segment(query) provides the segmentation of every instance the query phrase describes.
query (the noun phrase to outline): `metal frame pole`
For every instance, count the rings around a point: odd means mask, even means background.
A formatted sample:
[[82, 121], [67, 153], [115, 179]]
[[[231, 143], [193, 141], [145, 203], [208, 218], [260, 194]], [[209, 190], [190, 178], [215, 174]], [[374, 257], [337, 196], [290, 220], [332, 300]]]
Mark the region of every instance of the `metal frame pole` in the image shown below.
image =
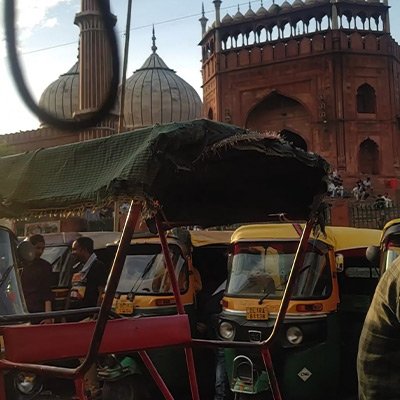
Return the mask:
[[[169, 274], [174, 295], [177, 306], [178, 314], [185, 314], [184, 306], [183, 305], [179, 287], [178, 282], [175, 275], [174, 266], [172, 262], [167, 241], [164, 230], [162, 226], [161, 218], [158, 213], [155, 217], [156, 224], [159, 235], [164, 256], [165, 264], [167, 268]], [[200, 400], [197, 381], [194, 362], [193, 352], [191, 347], [185, 346], [185, 352], [186, 360], [188, 371], [191, 390], [193, 400]]]

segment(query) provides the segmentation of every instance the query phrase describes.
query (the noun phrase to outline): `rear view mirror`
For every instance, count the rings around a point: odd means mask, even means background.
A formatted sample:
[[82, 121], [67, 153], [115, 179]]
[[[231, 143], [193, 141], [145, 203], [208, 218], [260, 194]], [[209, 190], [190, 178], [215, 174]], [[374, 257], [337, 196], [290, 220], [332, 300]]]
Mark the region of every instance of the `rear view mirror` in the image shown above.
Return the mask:
[[366, 257], [367, 259], [374, 267], [379, 268], [380, 260], [380, 247], [378, 246], [369, 246], [366, 251]]
[[338, 273], [343, 272], [344, 268], [344, 256], [341, 254], [336, 254], [336, 259], [335, 257], [336, 265], [336, 269]]
[[23, 241], [18, 245], [17, 249], [18, 255], [21, 260], [25, 263], [29, 263], [33, 261], [35, 257], [35, 249], [33, 245], [28, 241]]

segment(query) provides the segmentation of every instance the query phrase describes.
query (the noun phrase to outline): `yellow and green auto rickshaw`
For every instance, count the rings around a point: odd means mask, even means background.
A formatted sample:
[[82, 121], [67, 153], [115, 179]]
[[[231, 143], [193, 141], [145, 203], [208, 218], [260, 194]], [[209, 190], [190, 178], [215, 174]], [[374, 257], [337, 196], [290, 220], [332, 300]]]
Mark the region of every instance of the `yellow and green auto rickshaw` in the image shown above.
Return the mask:
[[395, 219], [388, 222], [383, 228], [381, 236], [379, 245], [375, 246], [370, 246], [367, 250], [367, 257], [374, 266], [379, 269], [381, 275], [389, 268], [392, 263], [400, 254], [400, 219]]
[[[380, 235], [379, 230], [373, 230], [337, 227], [326, 227], [326, 232], [310, 238], [304, 264], [299, 273], [293, 296], [290, 302], [282, 330], [271, 351], [277, 377], [282, 389], [282, 397], [294, 400], [331, 399], [345, 398], [344, 392], [356, 390], [355, 359], [358, 340], [368, 303], [371, 299], [378, 276], [365, 258], [365, 250], [369, 245], [378, 243]], [[230, 246], [228, 266], [228, 282], [223, 301], [223, 310], [220, 315], [219, 334], [221, 340], [230, 341], [261, 342], [270, 335], [277, 315], [301, 234], [302, 226], [295, 224], [244, 225], [234, 232]], [[231, 389], [238, 398], [262, 398], [269, 389], [269, 381], [260, 357], [250, 351], [235, 350], [225, 350], [226, 367]], [[345, 300], [342, 307], [341, 297]]]
[[[125, 262], [114, 300], [113, 307], [115, 312], [126, 317], [149, 317], [159, 315], [176, 315], [177, 309], [159, 238], [155, 235], [139, 233], [133, 237]], [[189, 316], [193, 337], [201, 335], [197, 330], [197, 299], [199, 292], [215, 290], [227, 277], [227, 253], [232, 231], [202, 230], [192, 231], [174, 230], [168, 234], [167, 239], [178, 282], [185, 311]], [[137, 396], [154, 395], [155, 386], [149, 376], [145, 375], [146, 368], [137, 354], [107, 356], [98, 371], [99, 377], [103, 382], [103, 400], [119, 399], [124, 400], [135, 400]], [[189, 390], [188, 385], [183, 385], [183, 377], [187, 375], [184, 351], [180, 349], [157, 349], [148, 353], [164, 379], [176, 396], [185, 396]], [[213, 391], [212, 380], [208, 379], [215, 369], [213, 351], [209, 349], [202, 349], [195, 353], [198, 379], [201, 384], [202, 398], [206, 398]], [[107, 247], [111, 255], [115, 253], [118, 245], [112, 244]]]

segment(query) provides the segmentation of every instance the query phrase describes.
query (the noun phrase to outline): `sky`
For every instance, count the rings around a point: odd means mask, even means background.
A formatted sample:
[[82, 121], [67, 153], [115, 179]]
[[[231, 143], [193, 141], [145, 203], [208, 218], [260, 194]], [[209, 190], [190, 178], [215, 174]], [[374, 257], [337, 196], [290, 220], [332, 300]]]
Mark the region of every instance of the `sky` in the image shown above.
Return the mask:
[[[198, 20], [201, 15], [202, 0], [133, 0], [131, 31], [127, 77], [140, 67], [151, 53], [152, 24], [155, 24], [157, 51], [169, 67], [194, 87], [202, 98], [201, 79], [201, 50], [198, 44], [201, 38], [201, 28]], [[17, 4], [18, 48], [26, 80], [36, 101], [48, 85], [70, 69], [77, 59], [79, 30], [73, 22], [74, 18], [80, 7], [80, 0], [14, 0]], [[0, 122], [0, 134], [10, 133], [39, 128], [39, 121], [25, 106], [16, 91], [9, 71], [6, 53], [3, 14], [4, 0], [0, 0]], [[118, 17], [116, 29], [120, 44], [120, 54], [123, 50], [128, 0], [110, 0], [112, 12]], [[400, 0], [390, 0], [391, 9], [390, 13], [392, 36], [400, 43], [400, 24], [396, 23], [400, 18]], [[248, 9], [249, 1], [237, 0], [223, 0], [221, 16], [228, 12], [232, 15], [236, 12], [239, 2], [243, 15]], [[215, 20], [214, 7], [211, 0], [203, 0], [207, 18], [210, 24]], [[258, 1], [251, 1], [253, 10], [257, 10], [262, 2]], [[264, 7], [268, 9], [273, 0], [264, 0]], [[281, 4], [285, 0], [278, 0], [276, 4]]]

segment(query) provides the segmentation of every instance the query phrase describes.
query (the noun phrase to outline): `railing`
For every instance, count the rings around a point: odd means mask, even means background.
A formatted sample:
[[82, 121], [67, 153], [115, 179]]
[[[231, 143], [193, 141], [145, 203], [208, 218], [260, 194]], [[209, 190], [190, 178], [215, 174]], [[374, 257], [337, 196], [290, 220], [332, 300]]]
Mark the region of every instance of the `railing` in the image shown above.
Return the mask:
[[349, 205], [350, 217], [350, 225], [354, 227], [361, 228], [383, 229], [384, 225], [389, 221], [396, 218], [400, 218], [400, 204], [392, 203], [390, 207], [384, 208], [378, 208], [372, 203], [353, 203]]

